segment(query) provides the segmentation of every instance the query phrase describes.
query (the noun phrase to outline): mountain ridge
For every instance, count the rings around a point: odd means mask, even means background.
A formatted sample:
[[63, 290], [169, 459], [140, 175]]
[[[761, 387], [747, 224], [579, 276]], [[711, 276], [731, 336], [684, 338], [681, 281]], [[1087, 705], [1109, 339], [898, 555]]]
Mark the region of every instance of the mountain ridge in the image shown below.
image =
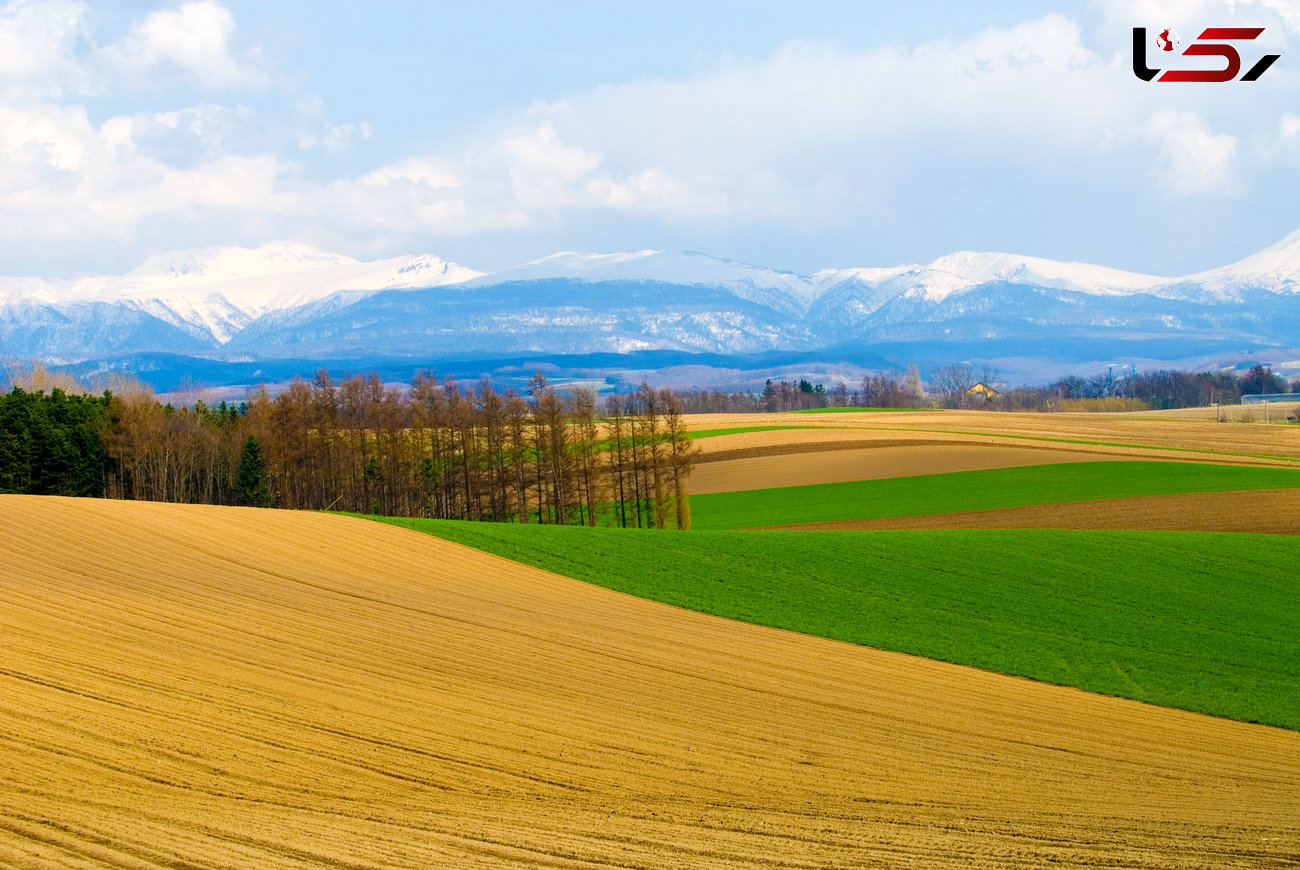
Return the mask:
[[925, 264], [824, 269], [808, 275], [728, 260], [693, 251], [637, 250], [597, 254], [562, 251], [490, 275], [431, 255], [410, 255], [366, 262], [296, 242], [273, 242], [256, 248], [216, 247], [154, 255], [126, 275], [56, 281], [37, 277], [0, 278], [0, 355], [66, 362], [143, 352], [173, 352], [223, 358], [331, 357], [368, 352], [381, 356], [519, 351], [543, 353], [626, 352], [656, 349], [713, 353], [750, 353], [904, 341], [1014, 342], [1053, 337], [1133, 340], [1207, 339], [1249, 347], [1286, 347], [1300, 324], [1300, 236], [1300, 230], [1237, 263], [1180, 277], [1153, 276], [1097, 265], [994, 252], [957, 251]]

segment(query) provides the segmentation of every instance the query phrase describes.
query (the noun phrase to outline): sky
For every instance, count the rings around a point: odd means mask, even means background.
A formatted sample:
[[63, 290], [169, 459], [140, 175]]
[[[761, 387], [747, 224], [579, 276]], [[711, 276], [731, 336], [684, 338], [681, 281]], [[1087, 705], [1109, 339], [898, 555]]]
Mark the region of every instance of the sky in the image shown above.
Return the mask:
[[[0, 0], [0, 275], [59, 277], [126, 272], [149, 256], [172, 250], [295, 240], [361, 259], [428, 253], [491, 272], [562, 250], [684, 249], [806, 274], [822, 269], [924, 263], [958, 250], [1001, 251], [1176, 276], [1241, 260], [1300, 227], [1300, 0], [1084, 0], [1080, 2], [551, 2], [335, 2], [331, 0], [199, 0], [195, 2]], [[1206, 27], [1265, 27], [1260, 39], [1238, 44], [1245, 69], [1266, 52], [1282, 57], [1255, 83], [1143, 82], [1132, 73], [1132, 28], [1175, 29], [1183, 50]], [[1149, 66], [1210, 68], [1221, 62], [1161, 54], [1151, 40]]]

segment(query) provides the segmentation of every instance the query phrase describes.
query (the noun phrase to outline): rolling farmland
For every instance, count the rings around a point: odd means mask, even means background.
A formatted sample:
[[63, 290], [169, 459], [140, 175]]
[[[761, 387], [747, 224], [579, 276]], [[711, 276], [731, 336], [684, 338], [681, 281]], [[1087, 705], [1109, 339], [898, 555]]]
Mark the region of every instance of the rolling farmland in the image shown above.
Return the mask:
[[716, 615], [1201, 712], [1300, 729], [1300, 649], [1290, 639], [1300, 634], [1300, 608], [1295, 608], [1292, 567], [1300, 557], [1300, 539], [1279, 536], [1121, 531], [998, 530], [849, 532], [803, 531], [703, 531], [680, 534], [392, 519], [393, 523], [438, 535], [515, 560], [620, 591]]
[[[1300, 711], [1294, 535], [1132, 531], [1141, 528], [1292, 532], [1300, 443], [1289, 427], [1118, 415], [845, 412], [829, 415], [698, 416], [688, 421], [702, 450], [692, 498], [698, 531], [666, 532], [458, 523], [410, 524], [482, 550], [383, 524], [330, 514], [0, 495], [0, 857], [0, 867], [125, 867], [1002, 867], [1039, 866], [1176, 868], [1290, 866], [1300, 862]], [[816, 522], [848, 531], [721, 529]]]
[[1181, 412], [1100, 414], [1078, 413], [1047, 414], [967, 411], [924, 411], [882, 414], [867, 411], [819, 415], [796, 413], [748, 415], [724, 414], [693, 415], [691, 429], [718, 430], [738, 427], [817, 426], [813, 429], [777, 429], [722, 435], [702, 440], [704, 459], [737, 450], [771, 453], [790, 447], [806, 450], [822, 449], [837, 442], [846, 447], [880, 445], [900, 439], [909, 443], [923, 440], [1043, 448], [1143, 458], [1292, 465], [1300, 461], [1300, 443], [1295, 426], [1216, 422], [1197, 408]]
[[839, 522], [925, 514], [949, 513], [1141, 496], [1250, 490], [1289, 489], [1300, 487], [1300, 469], [1137, 461], [1080, 462], [964, 471], [699, 495], [692, 499], [693, 524], [697, 529], [722, 529]]
[[741, 449], [717, 459], [718, 453], [707, 453], [692, 474], [691, 491], [696, 494], [721, 493], [755, 489], [760, 482], [766, 488], [846, 482], [938, 473], [1086, 461], [1120, 460], [1127, 457], [1047, 448], [952, 442], [919, 441], [910, 444], [888, 441], [870, 446], [851, 443], [829, 450], [790, 450], [785, 446], [768, 450], [760, 448]]
[[0, 732], [7, 763], [0, 775], [0, 863], [12, 866], [557, 867], [1004, 866], [1027, 865], [1182, 867], [1282, 865], [1300, 859], [1300, 734], [1176, 711], [711, 617], [618, 594], [396, 528], [331, 515], [54, 498], [2, 497]]
[[1276, 535], [1300, 535], [1300, 499], [1294, 489], [1211, 492], [1126, 497], [940, 513], [928, 513], [870, 519], [792, 524], [780, 528], [831, 530], [938, 529], [1004, 529], [1037, 528], [1100, 530], [1218, 531]]

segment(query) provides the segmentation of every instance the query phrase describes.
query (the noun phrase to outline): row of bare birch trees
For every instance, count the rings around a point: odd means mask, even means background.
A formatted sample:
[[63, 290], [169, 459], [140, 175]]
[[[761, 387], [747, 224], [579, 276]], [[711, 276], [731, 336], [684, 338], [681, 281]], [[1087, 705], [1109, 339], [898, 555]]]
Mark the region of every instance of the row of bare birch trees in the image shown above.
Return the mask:
[[[470, 388], [422, 374], [407, 388], [387, 387], [376, 375], [334, 381], [323, 370], [310, 382], [299, 379], [274, 396], [261, 389], [241, 406], [196, 404], [178, 409], [163, 406], [147, 391], [114, 395], [104, 442], [111, 465], [106, 489], [109, 496], [179, 502], [248, 503], [248, 490], [263, 487], [265, 504], [292, 509], [341, 510], [398, 516], [640, 527], [690, 527], [686, 486], [695, 450], [685, 431], [680, 400], [674, 393], [644, 385], [636, 392], [599, 401], [594, 389], [576, 388], [560, 393], [539, 375], [531, 379], [527, 395], [497, 391], [485, 380]], [[257, 473], [265, 480], [248, 482]]]

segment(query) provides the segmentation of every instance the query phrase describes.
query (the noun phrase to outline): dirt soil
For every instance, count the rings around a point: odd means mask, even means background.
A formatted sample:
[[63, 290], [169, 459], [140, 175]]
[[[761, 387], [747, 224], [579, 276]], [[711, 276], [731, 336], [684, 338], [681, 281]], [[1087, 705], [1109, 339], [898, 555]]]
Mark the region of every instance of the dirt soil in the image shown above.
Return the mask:
[[[705, 453], [747, 447], [871, 438], [942, 439], [1027, 446], [1032, 444], [1091, 453], [1112, 453], [1129, 456], [1259, 464], [1293, 464], [1300, 459], [1300, 424], [1217, 422], [1190, 408], [1178, 420], [1149, 413], [1117, 414], [1057, 413], [1014, 413], [971, 411], [946, 411], [895, 413], [778, 414], [717, 414], [691, 415], [688, 424], [691, 430], [770, 425], [835, 427], [744, 433], [702, 439], [699, 443]], [[1062, 443], [1061, 439], [1103, 443]]]
[[924, 474], [1071, 462], [1129, 458], [1110, 454], [1095, 454], [1044, 447], [1026, 447], [932, 439], [896, 439], [882, 440], [814, 441], [805, 444], [791, 443], [735, 448], [729, 451], [715, 451], [701, 456], [690, 477], [690, 488], [695, 494], [897, 477]]
[[1300, 859], [1300, 733], [1206, 717], [700, 615], [603, 590], [400, 529], [336, 515], [0, 495], [0, 867], [540, 868], [1011, 867], [1038, 866], [1168, 868], [1295, 866]]
[[1300, 534], [1300, 490], [1265, 490], [1259, 491], [1179, 494], [1096, 500], [985, 510], [839, 522], [801, 524], [771, 527], [784, 529], [861, 530], [886, 529], [997, 529], [1028, 528], [1089, 529], [1131, 529], [1241, 532], [1271, 534]]

